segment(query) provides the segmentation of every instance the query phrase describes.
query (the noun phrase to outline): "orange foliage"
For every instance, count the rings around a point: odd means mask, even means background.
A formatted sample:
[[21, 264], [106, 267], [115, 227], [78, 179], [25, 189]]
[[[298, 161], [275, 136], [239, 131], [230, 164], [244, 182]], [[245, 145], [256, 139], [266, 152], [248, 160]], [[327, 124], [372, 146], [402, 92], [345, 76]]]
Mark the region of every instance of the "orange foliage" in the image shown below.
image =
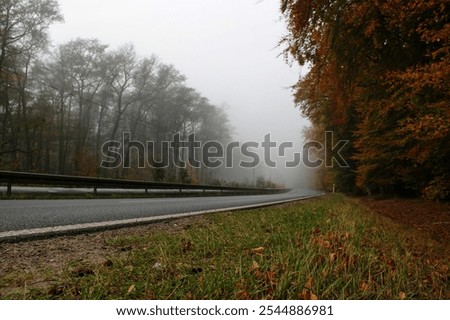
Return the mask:
[[450, 154], [450, 25], [449, 20], [450, 0], [363, 0], [358, 2], [313, 0], [304, 1], [282, 0], [281, 9], [287, 19], [289, 33], [282, 41], [286, 46], [285, 54], [292, 57], [302, 65], [309, 63], [311, 67], [310, 73], [299, 81], [296, 87], [295, 99], [305, 115], [310, 119], [315, 127], [334, 131], [339, 138], [352, 138], [348, 156], [353, 160], [352, 164], [356, 177], [344, 181], [336, 181], [342, 189], [351, 189], [355, 186], [365, 190], [386, 189], [416, 190], [425, 194], [431, 189], [442, 198], [450, 193], [450, 167], [447, 160]]

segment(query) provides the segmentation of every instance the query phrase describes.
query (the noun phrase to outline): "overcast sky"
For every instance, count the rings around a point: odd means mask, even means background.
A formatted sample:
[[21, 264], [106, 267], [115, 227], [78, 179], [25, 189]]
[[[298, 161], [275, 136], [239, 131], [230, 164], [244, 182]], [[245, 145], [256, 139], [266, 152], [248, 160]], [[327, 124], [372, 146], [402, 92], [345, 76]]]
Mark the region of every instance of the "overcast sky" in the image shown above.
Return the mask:
[[290, 87], [297, 81], [301, 70], [297, 65], [289, 67], [279, 55], [282, 49], [276, 45], [286, 30], [279, 12], [279, 0], [126, 0], [58, 0], [65, 19], [64, 23], [53, 25], [50, 30], [53, 43], [58, 44], [80, 37], [85, 38], [96, 38], [114, 48], [126, 43], [134, 44], [139, 55], [144, 56], [157, 55], [164, 63], [171, 64], [187, 77], [187, 84], [194, 88], [216, 105], [227, 105], [227, 110], [237, 138], [241, 140], [253, 140], [261, 142], [265, 134], [271, 132], [275, 140], [300, 143], [301, 130], [308, 123], [301, 118], [299, 110], [294, 107]]

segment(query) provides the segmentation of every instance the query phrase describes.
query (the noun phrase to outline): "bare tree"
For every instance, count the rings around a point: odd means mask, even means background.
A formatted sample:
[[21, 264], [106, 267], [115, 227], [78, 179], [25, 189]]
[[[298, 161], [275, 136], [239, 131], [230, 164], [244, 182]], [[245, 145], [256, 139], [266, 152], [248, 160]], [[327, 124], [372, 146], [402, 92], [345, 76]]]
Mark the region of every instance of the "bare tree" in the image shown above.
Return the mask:
[[[29, 97], [27, 93], [29, 86], [29, 72], [37, 53], [47, 45], [47, 29], [51, 23], [62, 20], [57, 2], [53, 0], [18, 0], [14, 1], [8, 0], [0, 0], [0, 106], [1, 124], [0, 135], [0, 156], [9, 154], [11, 163], [15, 161], [17, 151], [25, 153], [26, 160], [23, 169], [30, 170], [32, 166], [32, 144], [28, 117], [29, 115], [28, 109]], [[21, 127], [16, 127], [13, 118], [17, 114], [20, 120]], [[25, 145], [25, 150], [22, 149], [22, 139]], [[24, 132], [24, 138], [19, 137]]]

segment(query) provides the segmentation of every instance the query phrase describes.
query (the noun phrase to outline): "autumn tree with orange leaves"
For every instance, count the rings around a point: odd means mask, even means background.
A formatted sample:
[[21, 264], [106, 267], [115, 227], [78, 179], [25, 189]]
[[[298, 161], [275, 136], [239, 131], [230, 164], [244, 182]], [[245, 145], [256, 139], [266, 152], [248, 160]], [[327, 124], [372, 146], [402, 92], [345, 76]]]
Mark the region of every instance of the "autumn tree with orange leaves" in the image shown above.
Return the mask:
[[301, 78], [295, 87], [295, 100], [303, 112], [311, 121], [313, 138], [318, 139], [326, 129], [333, 131], [338, 139], [351, 140], [344, 154], [352, 168], [333, 168], [325, 173], [344, 191], [374, 192], [419, 195], [435, 199], [449, 198], [450, 189], [450, 30], [449, 16], [450, 0], [389, 0], [385, 1], [369, 0], [354, 1], [342, 0], [281, 0], [281, 10], [288, 23], [288, 35], [282, 39], [287, 59], [291, 57], [301, 65], [310, 65], [310, 71], [305, 77]]

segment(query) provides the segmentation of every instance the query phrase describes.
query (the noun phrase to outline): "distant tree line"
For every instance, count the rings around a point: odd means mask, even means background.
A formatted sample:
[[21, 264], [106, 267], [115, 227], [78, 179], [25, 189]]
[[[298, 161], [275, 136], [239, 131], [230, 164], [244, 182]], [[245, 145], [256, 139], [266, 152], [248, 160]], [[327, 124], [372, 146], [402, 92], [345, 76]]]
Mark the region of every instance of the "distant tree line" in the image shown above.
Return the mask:
[[[98, 167], [102, 159], [101, 147], [107, 140], [121, 140], [123, 132], [129, 132], [132, 140], [145, 142], [151, 139], [157, 147], [161, 141], [171, 141], [173, 134], [180, 133], [183, 140], [190, 134], [195, 132], [197, 140], [204, 141], [208, 140], [225, 141], [229, 139], [230, 131], [227, 115], [220, 107], [213, 105], [195, 90], [186, 86], [186, 78], [172, 66], [160, 62], [157, 57], [139, 57], [131, 44], [113, 50], [96, 39], [78, 39], [50, 48], [47, 32], [50, 24], [63, 20], [57, 2], [53, 0], [0, 0], [0, 169], [21, 171], [126, 178], [189, 182], [207, 182], [213, 178], [207, 169], [178, 168], [172, 165], [168, 168], [158, 168], [157, 163], [144, 170], [122, 168], [104, 169]], [[157, 149], [156, 157], [163, 157], [165, 153]]]
[[449, 198], [450, 187], [450, 0], [388, 0], [384, 1], [362, 0], [358, 1], [338, 0], [281, 0], [281, 10], [288, 23], [288, 33], [281, 42], [285, 47], [286, 59], [291, 57], [301, 65], [310, 65], [310, 72], [298, 82], [295, 88], [295, 100], [303, 112], [313, 123], [308, 133], [311, 139], [323, 141], [324, 131], [333, 131], [336, 138], [350, 141], [344, 155], [351, 168], [322, 169], [319, 179], [324, 186], [330, 187], [334, 183], [339, 190], [348, 192], [389, 193], [420, 195], [434, 199]]

